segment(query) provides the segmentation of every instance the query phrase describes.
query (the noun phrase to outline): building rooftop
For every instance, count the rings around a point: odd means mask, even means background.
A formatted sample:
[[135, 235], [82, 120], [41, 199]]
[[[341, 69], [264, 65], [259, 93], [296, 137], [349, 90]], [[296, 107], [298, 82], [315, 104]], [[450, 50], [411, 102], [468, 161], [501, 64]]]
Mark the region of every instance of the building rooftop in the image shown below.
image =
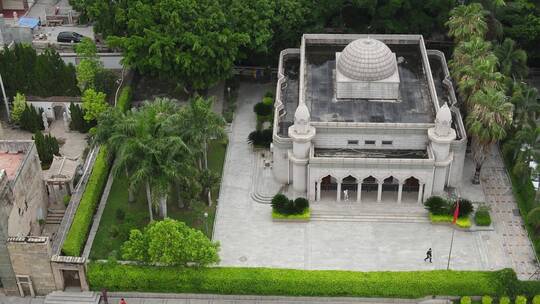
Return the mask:
[[0, 152], [0, 169], [4, 169], [6, 172], [7, 176], [9, 180], [13, 180], [15, 178], [17, 171], [25, 156], [25, 153], [12, 153]]

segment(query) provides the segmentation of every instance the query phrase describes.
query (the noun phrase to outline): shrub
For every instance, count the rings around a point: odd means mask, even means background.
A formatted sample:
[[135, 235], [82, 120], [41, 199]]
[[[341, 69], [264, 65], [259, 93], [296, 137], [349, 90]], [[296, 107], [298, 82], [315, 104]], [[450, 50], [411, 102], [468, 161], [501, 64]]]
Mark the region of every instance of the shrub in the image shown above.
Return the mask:
[[301, 211], [295, 213], [300, 213], [304, 211], [305, 209], [309, 208], [309, 201], [306, 199], [301, 197], [294, 199], [294, 209], [297, 211]]
[[289, 209], [290, 201], [284, 194], [279, 193], [274, 196], [271, 201], [271, 205], [274, 211], [275, 211], [282, 214], [287, 214]]
[[14, 96], [13, 107], [11, 114], [11, 119], [15, 122], [19, 122], [21, 116], [26, 107], [26, 98], [24, 94], [17, 93], [15, 97]]
[[272, 218], [274, 219], [278, 219], [297, 220], [305, 220], [305, 221], [309, 220], [311, 216], [311, 212], [309, 208], [306, 208], [302, 213], [294, 214], [285, 214], [279, 213], [273, 210], [272, 213]]
[[274, 101], [273, 97], [264, 97], [262, 103], [268, 106], [273, 106]]
[[500, 298], [499, 303], [500, 304], [510, 304], [511, 302], [509, 297], [504, 296]]
[[535, 230], [539, 230], [540, 228], [540, 207], [536, 207], [529, 212], [527, 216], [527, 221]]
[[125, 211], [122, 209], [117, 209], [116, 212], [116, 217], [119, 221], [123, 221], [125, 218]]
[[532, 304], [540, 304], [540, 295], [535, 295], [532, 300]]
[[489, 296], [483, 296], [481, 299], [481, 304], [492, 304], [493, 300], [493, 298]]
[[102, 192], [105, 185], [110, 167], [107, 156], [107, 149], [103, 146], [102, 146], [97, 156], [90, 176], [73, 220], [63, 245], [62, 250], [65, 255], [72, 256], [80, 256], [82, 250], [85, 243], [90, 226], [98, 203], [101, 197]]
[[[469, 200], [465, 199], [460, 199], [459, 204], [459, 213], [458, 217], [465, 217], [470, 215], [474, 210], [474, 208], [472, 204]], [[454, 202], [452, 205], [450, 212], [453, 215], [454, 212], [457, 204]]]
[[449, 214], [450, 208], [449, 204], [444, 198], [437, 196], [432, 196], [426, 200], [424, 204], [429, 212], [435, 215], [445, 215]]
[[118, 98], [116, 107], [120, 109], [123, 113], [124, 112], [128, 111], [131, 107], [132, 95], [132, 91], [130, 86], [125, 86], [122, 90], [119, 97]]
[[248, 143], [249, 143], [257, 147], [263, 147], [267, 148], [270, 147], [270, 143], [272, 142], [272, 129], [266, 129], [264, 130], [258, 130], [251, 132], [248, 136]]
[[83, 133], [87, 133], [94, 125], [95, 127], [95, 122], [89, 122], [84, 119], [84, 111], [79, 105], [75, 104], [72, 102], [69, 107], [70, 111], [71, 120], [69, 126], [71, 130], [75, 130], [80, 132]]
[[27, 105], [22, 112], [19, 119], [19, 124], [22, 129], [34, 133], [40, 130], [43, 130], [44, 128], [42, 116], [43, 110], [40, 109], [39, 111], [32, 105]]
[[58, 142], [56, 138], [48, 134], [44, 136], [40, 131], [37, 131], [33, 137], [38, 155], [41, 162], [42, 166], [48, 168], [52, 162], [54, 155], [59, 155], [59, 146]]
[[467, 296], [463, 296], [465, 297], [461, 297], [460, 302], [460, 304], [471, 304], [472, 300], [471, 302], [471, 297]]
[[518, 296], [517, 296], [515, 300], [515, 304], [527, 304], [527, 300], [526, 297], [525, 297], [521, 295]]
[[272, 104], [269, 104], [269, 105], [262, 102], [258, 102], [260, 103], [255, 104], [254, 108], [254, 112], [259, 116], [268, 116], [272, 114], [273, 107]]
[[66, 207], [68, 206], [70, 201], [71, 197], [70, 195], [65, 195], [63, 198], [63, 202]]
[[438, 270], [434, 271], [372, 272], [364, 272], [325, 270], [318, 271], [268, 268], [213, 267], [196, 269], [181, 267], [155, 267], [91, 262], [88, 266], [87, 276], [92, 290], [98, 291], [105, 288], [111, 291], [165, 292], [172, 293], [198, 293], [289, 296], [370, 297], [417, 298], [434, 295], [446, 295], [450, 296], [487, 294], [492, 295], [502, 294], [504, 286], [509, 283], [501, 279], [500, 271], [491, 272], [469, 271], [454, 271]]
[[[452, 223], [453, 221], [453, 216], [448, 214], [442, 215], [435, 215], [431, 213], [430, 212], [429, 217], [431, 222], [434, 223]], [[457, 219], [456, 225], [461, 228], [469, 228], [472, 226], [471, 221], [469, 217], [463, 217]]]
[[480, 206], [476, 212], [475, 215], [475, 219], [476, 225], [481, 226], [487, 226], [491, 225], [491, 219], [489, 211], [489, 208], [486, 206]]
[[111, 225], [109, 229], [109, 233], [112, 238], [117, 238], [120, 234], [120, 228], [116, 225]]
[[264, 98], [269, 98], [273, 99], [274, 97], [274, 93], [270, 91], [267, 91], [264, 96]]

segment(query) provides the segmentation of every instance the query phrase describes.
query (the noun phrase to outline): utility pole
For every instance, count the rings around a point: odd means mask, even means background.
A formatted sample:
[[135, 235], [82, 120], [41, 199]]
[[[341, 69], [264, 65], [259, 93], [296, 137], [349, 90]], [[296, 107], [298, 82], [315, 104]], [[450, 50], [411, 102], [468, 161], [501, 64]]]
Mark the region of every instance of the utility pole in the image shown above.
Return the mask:
[[8, 100], [6, 95], [4, 86], [2, 77], [0, 72], [0, 85], [2, 92], [5, 105], [5, 106], [7, 113], [8, 122], [11, 122], [11, 119], [9, 107]]

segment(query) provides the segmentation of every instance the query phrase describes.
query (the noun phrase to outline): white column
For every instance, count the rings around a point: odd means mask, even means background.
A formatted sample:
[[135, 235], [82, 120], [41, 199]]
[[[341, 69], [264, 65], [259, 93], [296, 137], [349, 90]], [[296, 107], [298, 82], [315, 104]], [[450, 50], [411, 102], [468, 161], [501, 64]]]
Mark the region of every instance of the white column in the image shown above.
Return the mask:
[[422, 182], [419, 186], [419, 189], [417, 202], [420, 204], [422, 203], [422, 199], [424, 187], [424, 185]]
[[402, 193], [403, 183], [400, 182], [399, 184], [398, 191], [398, 197], [397, 202], [399, 205], [402, 201]]
[[337, 186], [337, 202], [340, 202], [341, 200], [341, 181], [338, 181]]
[[357, 184], [357, 202], [360, 203], [361, 201], [361, 192], [362, 184], [361, 182]]
[[321, 181], [317, 181], [316, 183], [317, 191], [316, 196], [316, 200], [319, 201], [321, 200]]
[[382, 194], [382, 182], [378, 182], [378, 186], [377, 201], [379, 203], [381, 202]]

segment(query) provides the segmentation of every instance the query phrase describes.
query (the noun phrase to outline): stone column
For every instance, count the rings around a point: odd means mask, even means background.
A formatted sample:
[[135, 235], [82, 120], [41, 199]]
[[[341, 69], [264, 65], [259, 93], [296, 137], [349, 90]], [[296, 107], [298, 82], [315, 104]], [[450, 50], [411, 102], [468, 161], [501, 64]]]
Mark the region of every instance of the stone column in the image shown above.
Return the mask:
[[420, 205], [422, 203], [422, 199], [424, 187], [424, 184], [422, 183], [420, 183], [419, 188], [418, 197], [417, 201]]
[[360, 203], [361, 203], [361, 197], [362, 183], [360, 182], [358, 183], [357, 184], [357, 202]]
[[338, 181], [337, 184], [337, 202], [340, 202], [341, 200], [341, 181]]
[[320, 201], [321, 199], [321, 182], [320, 180], [316, 182], [316, 201]]
[[402, 200], [402, 192], [403, 184], [400, 180], [398, 190], [398, 196], [397, 203], [400, 204], [401, 204]]
[[377, 203], [380, 203], [382, 198], [382, 182], [379, 182], [378, 180], [378, 188], [377, 199]]

